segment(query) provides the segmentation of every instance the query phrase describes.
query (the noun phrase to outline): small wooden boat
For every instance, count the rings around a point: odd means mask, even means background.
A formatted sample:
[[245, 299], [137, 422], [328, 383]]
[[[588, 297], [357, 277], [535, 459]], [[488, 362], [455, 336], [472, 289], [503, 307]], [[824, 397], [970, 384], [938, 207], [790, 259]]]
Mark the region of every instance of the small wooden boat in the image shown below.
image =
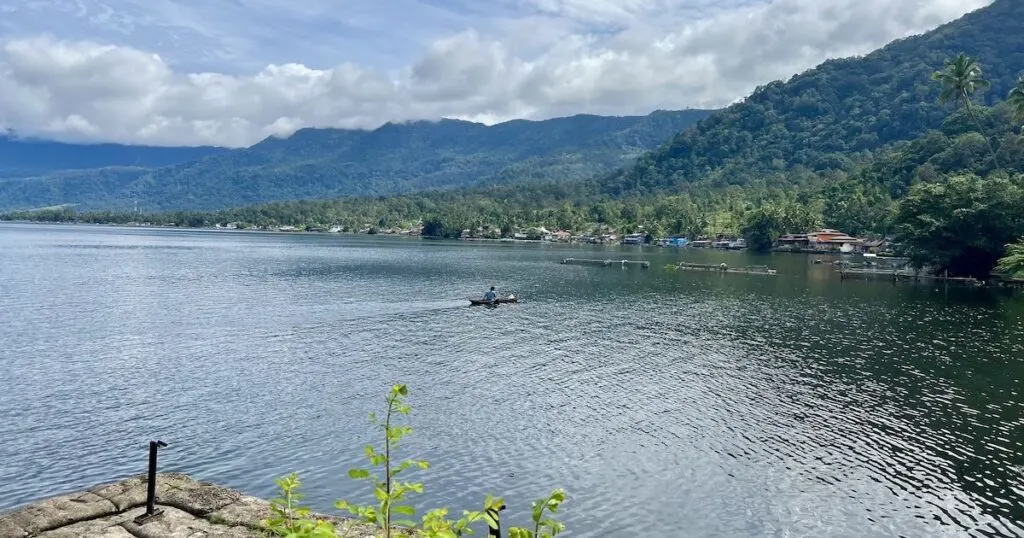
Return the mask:
[[510, 296], [506, 297], [500, 297], [493, 300], [489, 301], [482, 299], [469, 299], [471, 306], [489, 305], [493, 306], [493, 305], [514, 303], [518, 303], [518, 298], [514, 296]]

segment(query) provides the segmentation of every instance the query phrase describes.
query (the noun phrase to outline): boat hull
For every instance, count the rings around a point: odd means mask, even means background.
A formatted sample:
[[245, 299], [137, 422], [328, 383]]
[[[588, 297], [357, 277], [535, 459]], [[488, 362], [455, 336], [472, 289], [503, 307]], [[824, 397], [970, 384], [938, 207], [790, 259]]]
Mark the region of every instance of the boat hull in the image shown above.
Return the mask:
[[499, 298], [492, 301], [489, 301], [481, 299], [470, 299], [470, 306], [491, 306], [501, 304], [509, 304], [518, 302], [518, 298]]

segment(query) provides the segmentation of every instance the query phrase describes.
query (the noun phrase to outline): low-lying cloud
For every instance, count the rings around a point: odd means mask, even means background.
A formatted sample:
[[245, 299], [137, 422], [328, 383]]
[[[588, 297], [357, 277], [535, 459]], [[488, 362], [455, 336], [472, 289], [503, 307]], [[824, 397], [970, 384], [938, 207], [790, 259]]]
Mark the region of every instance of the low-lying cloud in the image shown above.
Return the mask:
[[827, 58], [863, 54], [894, 39], [927, 30], [987, 4], [992, 0], [781, 0], [765, 4], [670, 0], [524, 0], [530, 13], [487, 25], [487, 32], [470, 29], [429, 42], [416, 61], [401, 69], [381, 69], [349, 62], [321, 70], [297, 63], [272, 64], [254, 73], [185, 72], [161, 55], [127, 45], [83, 40], [62, 40], [52, 36], [7, 39], [0, 47], [0, 127], [25, 135], [72, 141], [108, 141], [162, 145], [202, 145], [247, 146], [269, 135], [286, 135], [303, 126], [369, 128], [391, 121], [456, 117], [491, 123], [513, 118], [544, 118], [578, 113], [643, 114], [659, 108], [720, 107], [749, 93], [755, 86], [808, 69]]

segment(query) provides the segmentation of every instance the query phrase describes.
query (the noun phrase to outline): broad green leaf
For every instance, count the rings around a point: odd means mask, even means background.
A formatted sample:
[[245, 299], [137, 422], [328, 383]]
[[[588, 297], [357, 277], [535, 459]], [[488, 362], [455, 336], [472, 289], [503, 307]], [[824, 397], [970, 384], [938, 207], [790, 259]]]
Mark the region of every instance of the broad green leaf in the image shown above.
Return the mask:
[[369, 477], [370, 475], [369, 471], [364, 469], [350, 469], [348, 472], [349, 477], [353, 479], [364, 479]]
[[405, 505], [398, 505], [391, 508], [392, 512], [395, 513], [404, 515], [411, 516], [415, 515], [415, 510], [413, 507]]

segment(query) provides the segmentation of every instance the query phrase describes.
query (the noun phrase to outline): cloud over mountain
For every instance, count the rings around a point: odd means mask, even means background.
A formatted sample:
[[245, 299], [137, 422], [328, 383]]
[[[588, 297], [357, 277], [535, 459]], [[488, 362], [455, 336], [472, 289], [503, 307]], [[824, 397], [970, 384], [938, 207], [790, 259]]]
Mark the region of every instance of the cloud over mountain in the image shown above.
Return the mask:
[[80, 0], [72, 2], [50, 1], [54, 28], [32, 17], [44, 2], [1, 8], [0, 30], [0, 127], [26, 135], [75, 141], [110, 141], [164, 145], [248, 145], [268, 135], [283, 135], [303, 126], [374, 127], [387, 121], [455, 117], [490, 123], [517, 117], [542, 118], [579, 113], [638, 114], [657, 108], [720, 107], [748, 93], [757, 85], [807, 69], [827, 58], [865, 53], [893, 39], [927, 30], [992, 2], [988, 0], [724, 0], [502, 0], [485, 12], [466, 0], [404, 0], [375, 8], [338, 6], [326, 1], [245, 0], [237, 5], [176, 0]]

